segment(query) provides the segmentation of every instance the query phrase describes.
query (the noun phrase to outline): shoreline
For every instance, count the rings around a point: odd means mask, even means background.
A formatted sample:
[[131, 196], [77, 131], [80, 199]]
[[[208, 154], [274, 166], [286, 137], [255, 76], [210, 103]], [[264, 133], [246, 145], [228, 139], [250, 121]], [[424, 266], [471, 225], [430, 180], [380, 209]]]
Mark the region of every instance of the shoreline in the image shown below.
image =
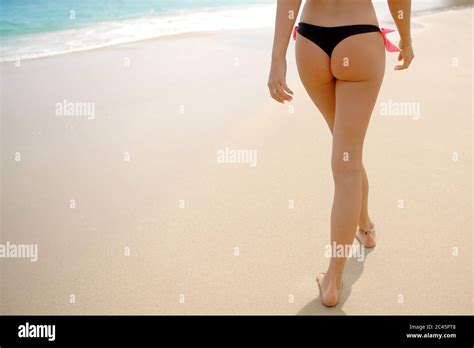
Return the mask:
[[[47, 53], [33, 57], [27, 57], [19, 59], [9, 58], [5, 60], [0, 60], [0, 64], [13, 63], [20, 61], [30, 61], [46, 59], [55, 57], [68, 55], [82, 53], [104, 49], [104, 50], [108, 49], [119, 48], [126, 45], [146, 43], [146, 42], [158, 40], [164, 40], [185, 39], [199, 37], [204, 37], [216, 34], [222, 31], [201, 31], [199, 32], [192, 32], [172, 34], [168, 35], [149, 38], [140, 39], [135, 41], [129, 41], [121, 43], [112, 43], [107, 45], [95, 46], [88, 47], [75, 50]], [[239, 29], [237, 30], [224, 30], [227, 31], [253, 30], [255, 29]]]
[[[256, 28], [252, 27], [248, 28], [230, 29], [195, 31], [157, 36], [122, 42], [105, 44], [81, 48], [74, 49], [66, 51], [62, 51], [39, 54], [18, 58], [10, 58], [8, 57], [4, 59], [0, 57], [0, 64], [9, 63], [14, 63], [20, 61], [27, 61], [51, 58], [59, 56], [111, 48], [134, 44], [146, 43], [146, 42], [158, 40], [175, 40], [197, 37], [201, 37], [229, 32], [234, 32], [263, 29], [261, 30], [272, 29], [272, 27], [263, 26], [260, 28]], [[472, 8], [473, 4], [460, 4], [458, 5], [452, 5], [438, 8], [423, 10], [417, 10], [412, 13], [412, 18], [417, 19], [436, 14], [448, 11], [454, 11], [463, 10], [468, 8]], [[423, 25], [417, 27], [417, 23], [413, 23], [412, 30], [415, 31], [423, 29]], [[383, 19], [379, 19], [379, 23], [383, 23]]]

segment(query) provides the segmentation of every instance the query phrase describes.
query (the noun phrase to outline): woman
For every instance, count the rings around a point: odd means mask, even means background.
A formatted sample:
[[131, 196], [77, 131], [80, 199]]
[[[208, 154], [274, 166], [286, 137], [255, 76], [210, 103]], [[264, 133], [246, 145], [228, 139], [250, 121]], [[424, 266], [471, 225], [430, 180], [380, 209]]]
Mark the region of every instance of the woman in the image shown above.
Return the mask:
[[[304, 7], [296, 34], [296, 57], [299, 74], [305, 89], [326, 120], [333, 137], [331, 162], [335, 189], [331, 217], [331, 246], [351, 245], [355, 236], [367, 249], [375, 247], [374, 225], [368, 213], [368, 180], [362, 161], [364, 138], [383, 78], [385, 69], [385, 43], [388, 47], [389, 43], [379, 28], [374, 8], [370, 0], [308, 0]], [[278, 0], [271, 70], [268, 85], [272, 97], [279, 102], [291, 101], [293, 93], [286, 83], [286, 53], [289, 41], [301, 4], [301, 0]], [[403, 62], [394, 69], [401, 70], [408, 68], [414, 56], [411, 44], [410, 22], [411, 0], [388, 0], [389, 7], [401, 37], [398, 61]], [[327, 271], [318, 275], [316, 279], [320, 289], [322, 303], [327, 306], [335, 306], [338, 302], [342, 288], [342, 277], [347, 255], [343, 257], [332, 257]]]

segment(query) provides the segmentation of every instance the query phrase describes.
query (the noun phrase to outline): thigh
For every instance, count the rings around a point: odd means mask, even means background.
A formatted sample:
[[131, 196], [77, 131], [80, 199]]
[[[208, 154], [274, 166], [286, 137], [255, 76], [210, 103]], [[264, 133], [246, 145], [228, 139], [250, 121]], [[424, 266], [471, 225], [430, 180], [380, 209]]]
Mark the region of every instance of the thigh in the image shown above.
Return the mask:
[[361, 81], [354, 82], [337, 80], [336, 85], [336, 103], [335, 120], [333, 134], [333, 158], [340, 164], [339, 160], [346, 158], [344, 165], [353, 165], [357, 167], [362, 165], [362, 154], [363, 144], [371, 116], [378, 94], [380, 88], [381, 80], [376, 78], [375, 80]]
[[350, 159], [349, 163], [359, 166], [362, 162], [362, 152], [363, 144], [370, 119], [383, 79], [385, 68], [385, 54], [383, 40], [379, 33], [367, 33], [352, 36], [344, 40], [335, 48], [331, 60], [331, 68], [334, 75], [337, 79], [335, 91], [335, 97], [336, 101], [333, 146], [333, 155], [335, 159], [342, 158], [346, 152]]
[[322, 114], [328, 124], [332, 132], [334, 122], [335, 108], [335, 80], [331, 70], [330, 59], [324, 51], [311, 41], [298, 34], [296, 44], [296, 58], [297, 66], [301, 81], [310, 97]]

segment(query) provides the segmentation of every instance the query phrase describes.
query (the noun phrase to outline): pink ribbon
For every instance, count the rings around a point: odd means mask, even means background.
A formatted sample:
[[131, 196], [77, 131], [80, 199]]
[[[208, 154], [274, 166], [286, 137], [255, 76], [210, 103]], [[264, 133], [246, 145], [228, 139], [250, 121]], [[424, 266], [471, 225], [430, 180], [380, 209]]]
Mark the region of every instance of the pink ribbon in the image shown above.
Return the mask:
[[295, 26], [293, 32], [293, 39], [296, 40], [297, 36], [298, 26]]
[[381, 28], [380, 31], [383, 37], [385, 45], [386, 50], [389, 52], [398, 52], [401, 50], [389, 40], [386, 35], [389, 33], [394, 32], [395, 30], [383, 28]]

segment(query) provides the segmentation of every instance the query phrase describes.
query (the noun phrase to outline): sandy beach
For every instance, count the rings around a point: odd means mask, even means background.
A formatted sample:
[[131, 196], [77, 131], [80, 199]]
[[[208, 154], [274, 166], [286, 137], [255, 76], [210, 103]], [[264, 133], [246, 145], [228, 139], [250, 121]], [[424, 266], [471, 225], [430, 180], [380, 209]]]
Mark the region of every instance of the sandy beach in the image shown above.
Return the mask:
[[[344, 278], [344, 289], [339, 306], [331, 309], [322, 307], [315, 277], [330, 262], [323, 252], [329, 240], [329, 222], [333, 190], [330, 162], [331, 137], [324, 120], [303, 89], [294, 63], [294, 41], [290, 45], [288, 59], [288, 85], [296, 92], [292, 105], [280, 105], [271, 100], [266, 87], [273, 33], [271, 29], [238, 30], [176, 36], [63, 55], [1, 64], [2, 94], [2, 243], [38, 244], [38, 261], [11, 258], [1, 260], [1, 313], [10, 314], [410, 314], [473, 314], [472, 171], [472, 7], [414, 17], [417, 28], [413, 33], [416, 58], [409, 71], [393, 72], [397, 54], [387, 54], [387, 70], [365, 143], [365, 163], [370, 181], [369, 208], [377, 229], [378, 246], [361, 260], [349, 259]], [[255, 156], [253, 162], [234, 163], [233, 152]]]

